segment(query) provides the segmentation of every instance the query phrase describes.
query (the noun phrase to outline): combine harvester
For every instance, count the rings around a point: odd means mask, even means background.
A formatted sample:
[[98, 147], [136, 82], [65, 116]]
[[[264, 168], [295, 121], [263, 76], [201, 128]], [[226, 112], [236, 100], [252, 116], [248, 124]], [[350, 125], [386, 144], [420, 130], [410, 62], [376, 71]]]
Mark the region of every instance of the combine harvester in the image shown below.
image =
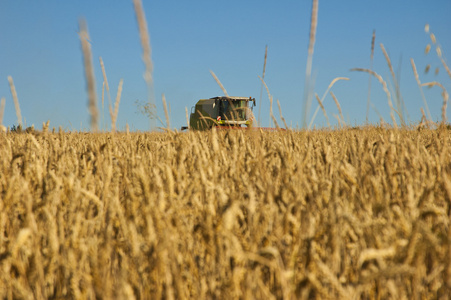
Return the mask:
[[256, 104], [255, 98], [249, 97], [237, 97], [224, 96], [207, 99], [201, 99], [192, 107], [190, 116], [189, 125], [191, 126], [182, 126], [181, 131], [185, 130], [189, 128], [193, 130], [208, 130], [214, 127], [218, 129], [247, 129], [266, 130], [270, 131], [279, 130], [275, 128], [259, 127], [252, 126], [255, 119], [253, 112], [253, 108]]

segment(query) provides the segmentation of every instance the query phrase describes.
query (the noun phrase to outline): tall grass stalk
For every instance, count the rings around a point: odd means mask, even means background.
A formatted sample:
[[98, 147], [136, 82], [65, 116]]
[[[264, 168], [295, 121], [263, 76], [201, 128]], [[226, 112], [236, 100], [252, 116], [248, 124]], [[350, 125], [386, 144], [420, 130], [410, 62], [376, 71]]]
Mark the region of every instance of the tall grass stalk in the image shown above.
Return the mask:
[[330, 95], [331, 95], [336, 105], [339, 112], [339, 114], [344, 125], [345, 127], [346, 125], [346, 123], [342, 113], [342, 110], [338, 100], [335, 95], [332, 91], [330, 91]]
[[324, 115], [326, 119], [328, 127], [330, 128], [330, 124], [328, 116], [323, 104], [322, 103], [322, 102], [318, 95], [315, 92], [315, 98], [317, 99], [318, 103], [321, 108]]
[[[151, 56], [151, 46], [147, 23], [146, 18], [142, 4], [141, 0], [133, 0], [134, 7], [135, 13], [137, 20], [141, 44], [143, 52], [142, 57], [145, 67], [144, 78], [147, 85], [148, 91], [148, 101], [150, 108], [154, 110], [153, 115], [157, 117], [157, 109], [156, 104], [154, 100], [153, 73], [153, 64]], [[150, 124], [151, 130], [155, 129], [156, 123], [155, 118], [150, 118]]]
[[430, 87], [437, 86], [441, 88], [442, 90], [442, 96], [443, 100], [442, 109], [442, 123], [445, 124], [446, 124], [447, 120], [446, 110], [447, 108], [447, 104], [449, 99], [449, 95], [447, 91], [441, 83], [437, 82], [433, 81], [435, 82], [430, 82], [424, 83], [420, 86], [425, 86]]
[[210, 73], [218, 85], [221, 89], [225, 96], [229, 97], [229, 96], [226, 90], [221, 82], [214, 72], [210, 70]]
[[436, 53], [450, 78], [451, 78], [451, 71], [444, 58], [442, 54], [441, 48], [439, 44], [438, 44], [435, 36], [430, 30], [429, 24], [426, 24], [425, 27], [425, 32], [429, 34], [431, 41], [435, 46], [436, 48]]
[[188, 109], [189, 108], [185, 107], [185, 111], [187, 124], [188, 129], [190, 129], [190, 123]]
[[406, 124], [404, 119], [402, 98], [400, 90], [399, 83], [392, 66], [391, 60], [388, 54], [385, 49], [384, 45], [381, 42], [380, 46], [381, 48], [389, 68], [395, 88], [394, 100], [396, 105], [397, 111], [397, 113], [400, 119], [402, 126], [405, 126]]
[[286, 121], [282, 114], [282, 111], [280, 103], [278, 99], [277, 98], [277, 103], [279, 111], [280, 118], [283, 122], [285, 127], [285, 129], [289, 129], [287, 125]]
[[273, 97], [274, 96], [270, 95], [270, 116], [276, 127], [278, 129], [281, 127], [279, 126], [277, 121], [274, 115], [272, 105], [273, 107]]
[[13, 78], [10, 76], [8, 76], [8, 78], [10, 89], [11, 94], [13, 98], [15, 109], [18, 125], [22, 127], [23, 126], [22, 122], [22, 118], [21, 111], [18, 98], [16, 89], [14, 83]]
[[2, 97], [0, 101], [0, 126], [3, 125], [3, 120], [5, 108], [5, 104], [6, 102], [5, 97]]
[[166, 95], [162, 94], [162, 101], [165, 115], [166, 123], [166, 127], [169, 132], [171, 130], [169, 114], [168, 108], [165, 96]]
[[116, 125], [118, 114], [119, 107], [122, 91], [123, 83], [123, 79], [121, 79], [118, 86], [117, 94], [115, 103], [114, 108], [114, 112], [112, 113], [111, 128], [112, 132], [116, 132]]
[[374, 76], [381, 83], [386, 94], [387, 95], [388, 103], [390, 110], [390, 114], [393, 124], [394, 128], [398, 128], [395, 116], [394, 114], [396, 111], [393, 106], [393, 104], [391, 100], [391, 96], [386, 83], [382, 77], [380, 75], [373, 71], [368, 69], [358, 68], [354, 68], [350, 71], [355, 71], [366, 72]]
[[267, 85], [262, 77], [258, 76], [265, 88], [267, 92], [268, 98], [270, 101], [270, 118], [269, 122], [271, 125], [271, 120], [275, 120], [274, 115], [273, 117], [273, 112], [272, 103], [273, 103], [272, 99], [272, 95], [270, 93], [269, 89]]
[[102, 114], [102, 129], [105, 129], [105, 121], [104, 104], [105, 87], [105, 83], [103, 80], [102, 85], [102, 91], [101, 98]]
[[306, 68], [305, 79], [304, 92], [303, 101], [304, 109], [303, 113], [302, 124], [303, 128], [307, 128], [307, 120], [312, 100], [314, 87], [313, 88], [312, 70], [313, 58], [315, 41], [316, 37], [316, 32], [318, 20], [318, 0], [313, 0], [312, 3], [311, 19], [310, 26], [308, 53]]
[[102, 58], [100, 55], [99, 60], [102, 72], [103, 77], [102, 90], [102, 111], [103, 121], [104, 119], [104, 99], [105, 95], [104, 94], [105, 90], [103, 89], [106, 89], [108, 100], [108, 106], [110, 114], [110, 120], [112, 116], [113, 107], [112, 109], [112, 102], [110, 90], [106, 72], [104, 63]]
[[432, 119], [430, 111], [424, 94], [422, 87], [421, 81], [420, 81], [416, 66], [413, 58], [410, 59], [415, 78], [420, 91], [427, 114], [429, 121], [432, 121]]
[[93, 65], [92, 61], [91, 46], [89, 40], [89, 35], [87, 27], [86, 21], [82, 19], [79, 23], [79, 28], [80, 30], [79, 35], [81, 43], [84, 64], [85, 76], [87, 86], [88, 98], [88, 106], [91, 119], [90, 125], [93, 132], [98, 131], [98, 116], [97, 99], [95, 85], [95, 79]]
[[[103, 85], [105, 86], [107, 94], [109, 107], [110, 118], [112, 119], [113, 115], [113, 107], [110, 90], [106, 72], [104, 64], [102, 57], [99, 57], [103, 78]], [[102, 106], [104, 101], [103, 100], [103, 94], [102, 97]]]
[[[262, 100], [263, 86], [263, 82], [261, 86], [260, 96], [260, 100], [258, 106], [259, 104], [258, 119], [258, 125], [261, 126], [261, 114]], [[267, 53], [268, 47], [266, 44], [265, 51], [264, 62], [262, 74], [262, 78], [264, 81], [266, 69], [267, 57]]]
[[[325, 98], [327, 94], [337, 81], [341, 80], [345, 80], [348, 81], [349, 79], [350, 78], [342, 77], [335, 77], [331, 82], [320, 100], [321, 103], [323, 103]], [[308, 129], [311, 129], [314, 121], [318, 112], [320, 108], [320, 104], [316, 109], [309, 124]]]
[[[366, 124], [368, 124], [369, 120], [369, 110], [371, 99], [370, 101], [371, 95], [371, 82], [372, 77], [370, 73], [369, 75], [368, 84], [367, 107], [366, 114]], [[376, 32], [374, 29], [373, 31], [371, 43], [371, 47], [370, 64], [370, 70], [372, 70], [373, 69], [374, 53], [375, 44]]]

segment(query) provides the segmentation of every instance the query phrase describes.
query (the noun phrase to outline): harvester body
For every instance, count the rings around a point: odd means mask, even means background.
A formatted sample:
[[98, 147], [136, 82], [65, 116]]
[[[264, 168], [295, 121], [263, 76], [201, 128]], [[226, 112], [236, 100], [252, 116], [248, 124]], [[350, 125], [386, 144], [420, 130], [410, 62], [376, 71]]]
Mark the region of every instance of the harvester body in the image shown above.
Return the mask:
[[240, 127], [244, 126], [251, 127], [254, 119], [252, 111], [255, 104], [255, 98], [247, 97], [231, 97], [226, 96], [222, 97], [216, 97], [208, 99], [202, 99], [197, 102], [195, 106], [192, 106], [190, 118], [190, 128], [194, 130], [206, 130], [215, 126], [222, 127]]

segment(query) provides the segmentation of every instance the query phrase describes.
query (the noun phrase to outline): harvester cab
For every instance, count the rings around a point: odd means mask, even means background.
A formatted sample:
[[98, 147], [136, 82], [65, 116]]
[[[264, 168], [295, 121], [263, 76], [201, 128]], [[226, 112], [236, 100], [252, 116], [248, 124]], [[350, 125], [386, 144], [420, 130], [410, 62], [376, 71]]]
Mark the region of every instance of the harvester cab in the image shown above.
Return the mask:
[[[192, 106], [190, 118], [190, 128], [196, 130], [206, 130], [216, 126], [219, 127], [241, 127], [244, 125], [248, 127], [252, 126], [253, 120], [254, 122], [253, 108], [256, 105], [255, 98], [249, 97], [234, 97], [225, 96], [221, 97], [216, 97], [208, 99], [202, 99], [197, 102], [195, 106]], [[188, 128], [182, 127], [182, 130]]]

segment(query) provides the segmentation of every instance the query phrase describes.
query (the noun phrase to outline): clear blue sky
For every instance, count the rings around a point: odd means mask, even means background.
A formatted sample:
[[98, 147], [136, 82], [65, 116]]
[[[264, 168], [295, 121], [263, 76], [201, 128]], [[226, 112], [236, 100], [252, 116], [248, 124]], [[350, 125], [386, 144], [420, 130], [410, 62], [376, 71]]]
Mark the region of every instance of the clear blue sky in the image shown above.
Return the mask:
[[[301, 125], [303, 94], [312, 1], [270, 1], [264, 0], [234, 1], [147, 1], [143, 0], [151, 40], [155, 96], [159, 116], [164, 119], [161, 101], [163, 92], [170, 105], [171, 126], [177, 128], [186, 124], [185, 106], [189, 111], [198, 99], [223, 95], [208, 70], [214, 71], [230, 94], [236, 96], [253, 96], [262, 107], [262, 126], [269, 126], [269, 101], [265, 92], [260, 102], [261, 82], [257, 76], [262, 74], [265, 45], [269, 45], [265, 79], [272, 95], [281, 102], [284, 117], [291, 126]], [[117, 124], [118, 129], [124, 130], [126, 122], [134, 130], [148, 130], [149, 123], [146, 117], [137, 113], [136, 100], [147, 101], [146, 85], [143, 78], [144, 66], [141, 59], [142, 52], [132, 1], [62, 1], [0, 0], [0, 97], [6, 97], [4, 125], [11, 126], [17, 122], [7, 76], [13, 76], [26, 125], [41, 128], [42, 122], [50, 120], [50, 127], [62, 127], [67, 130], [89, 130], [89, 118], [81, 49], [77, 32], [79, 19], [86, 18], [91, 39], [99, 108], [103, 80], [98, 58], [102, 55], [114, 101], [118, 83], [122, 77], [124, 83]], [[350, 81], [338, 81], [332, 89], [341, 104], [345, 119], [353, 125], [365, 123], [369, 74], [360, 72], [350, 72], [351, 67], [370, 68], [371, 33], [376, 29], [376, 45], [373, 69], [388, 81], [390, 74], [379, 44], [383, 43], [391, 58], [396, 70], [400, 70], [400, 88], [410, 122], [418, 122], [421, 117], [420, 108], [424, 106], [409, 60], [414, 58], [422, 82], [439, 81], [451, 94], [451, 80], [433, 50], [426, 56], [424, 50], [430, 40], [423, 27], [428, 23], [451, 67], [451, 0], [424, 1], [412, 0], [320, 1], [313, 67], [315, 79], [315, 92], [321, 96], [335, 77], [349, 77]], [[372, 78], [371, 101], [386, 121], [390, 121], [387, 98], [379, 82]], [[433, 119], [440, 120], [442, 100], [439, 87], [424, 90]], [[338, 113], [332, 98], [328, 95], [323, 102], [333, 125], [337, 123], [333, 115]], [[370, 109], [369, 121], [376, 124], [380, 120], [374, 109]], [[315, 120], [316, 126], [327, 126], [321, 111]], [[105, 107], [105, 122], [108, 129], [110, 122], [108, 111]], [[317, 105], [315, 100], [309, 114], [309, 122]], [[429, 63], [432, 70], [427, 74], [423, 71]], [[276, 117], [279, 112], [274, 104]]]

